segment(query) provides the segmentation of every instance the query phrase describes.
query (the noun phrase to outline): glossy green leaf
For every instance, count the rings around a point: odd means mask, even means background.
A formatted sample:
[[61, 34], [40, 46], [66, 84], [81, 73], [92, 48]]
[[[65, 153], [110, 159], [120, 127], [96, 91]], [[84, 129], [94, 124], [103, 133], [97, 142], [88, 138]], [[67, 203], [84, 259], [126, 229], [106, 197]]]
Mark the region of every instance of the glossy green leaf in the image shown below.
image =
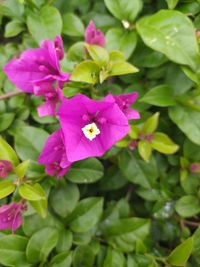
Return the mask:
[[64, 181], [60, 181], [57, 186], [53, 189], [50, 195], [50, 202], [55, 212], [62, 217], [65, 217], [74, 210], [79, 199], [79, 190], [77, 186], [73, 184], [69, 183], [67, 183]]
[[104, 0], [105, 3], [110, 12], [117, 18], [121, 20], [126, 20], [130, 22], [133, 22], [138, 14], [141, 10], [143, 5], [143, 2], [140, 0], [125, 0], [121, 1], [111, 0]]
[[98, 82], [98, 78], [99, 72], [100, 70], [98, 66], [95, 62], [88, 60], [86, 61], [84, 61], [77, 65], [73, 71], [72, 74], [70, 78], [70, 80], [78, 82], [83, 82], [87, 83], [94, 84]]
[[93, 267], [94, 265], [95, 256], [92, 249], [89, 245], [84, 245], [80, 246], [79, 246], [75, 249], [73, 257], [73, 266], [76, 267], [84, 266], [85, 267]]
[[142, 102], [147, 103], [152, 105], [161, 107], [174, 106], [176, 103], [173, 96], [172, 91], [172, 90], [169, 86], [165, 85], [160, 85], [158, 86], [157, 86], [148, 91], [140, 100]]
[[43, 6], [40, 10], [33, 12], [29, 13], [27, 19], [27, 25], [30, 32], [34, 39], [39, 43], [43, 40], [46, 39], [51, 39], [53, 40], [56, 35], [60, 35], [61, 34], [62, 26], [62, 20], [61, 16], [59, 12], [55, 7], [51, 6]]
[[185, 265], [189, 258], [191, 254], [193, 245], [193, 237], [191, 237], [187, 239], [181, 244], [172, 251], [168, 258], [169, 263], [173, 265], [174, 266], [185, 266]]
[[10, 126], [14, 119], [15, 115], [14, 113], [7, 113], [0, 115], [0, 123], [1, 121], [0, 126], [0, 132], [2, 132], [8, 128]]
[[126, 218], [124, 219], [117, 220], [107, 225], [107, 226], [104, 230], [104, 234], [105, 234], [108, 241], [111, 244], [123, 252], [130, 252], [134, 250], [136, 241], [144, 239], [149, 233], [150, 228], [150, 224], [149, 220], [140, 218]]
[[16, 187], [13, 183], [14, 182], [6, 181], [1, 181], [0, 184], [0, 199], [1, 199], [9, 195], [14, 192], [14, 191]]
[[155, 130], [157, 129], [159, 121], [159, 114], [158, 112], [154, 114], [151, 117], [146, 120], [141, 130], [141, 132], [145, 134], [146, 135], [148, 135], [154, 133]]
[[98, 197], [91, 197], [82, 200], [79, 202], [75, 209], [72, 213], [68, 218], [68, 219], [70, 223], [70, 228], [71, 228], [73, 232], [79, 233], [83, 233], [88, 231], [94, 227], [99, 221], [102, 213], [103, 203], [103, 199]]
[[109, 54], [103, 47], [95, 45], [91, 45], [85, 44], [85, 46], [89, 54], [94, 61], [100, 68], [107, 65], [109, 61]]
[[15, 147], [18, 154], [21, 159], [24, 160], [30, 159], [37, 160], [42, 148], [43, 147], [45, 142], [48, 137], [49, 136], [47, 132], [42, 129], [30, 126], [25, 126], [18, 129], [16, 129], [14, 133], [15, 143]]
[[19, 192], [22, 197], [27, 200], [33, 201], [37, 201], [45, 198], [45, 196], [43, 190], [42, 191], [41, 186], [32, 185], [24, 184], [26, 183], [22, 184], [19, 188]]
[[72, 262], [72, 257], [71, 253], [67, 252], [63, 252], [63, 253], [58, 254], [52, 258], [51, 262], [50, 263], [49, 267], [70, 267]]
[[73, 164], [66, 176], [67, 179], [74, 183], [84, 184], [85, 183], [93, 183], [100, 179], [103, 175], [104, 168], [103, 167], [103, 166], [99, 160], [95, 158], [89, 158], [91, 159], [86, 159], [84, 160]]
[[137, 29], [145, 44], [153, 49], [162, 53], [166, 55], [170, 60], [180, 64], [187, 65], [191, 67], [192, 69], [196, 69], [199, 61], [199, 55], [198, 48], [193, 25], [189, 18], [185, 15], [177, 11], [167, 10], [162, 10], [157, 13], [153, 15], [142, 18], [137, 24]]
[[45, 261], [52, 250], [56, 245], [58, 240], [58, 233], [56, 229], [54, 228], [47, 227], [40, 230], [33, 234], [33, 235], [29, 240], [26, 250], [26, 254], [27, 258], [30, 263], [35, 264], [41, 261]]
[[15, 166], [18, 164], [19, 164], [19, 160], [15, 152], [9, 144], [1, 137], [0, 138], [0, 159], [11, 161]]
[[108, 76], [115, 76], [128, 74], [133, 73], [135, 73], [139, 71], [136, 67], [127, 62], [123, 61], [118, 61], [116, 62], [111, 65], [111, 69], [109, 73], [108, 72]]
[[138, 151], [141, 157], [147, 162], [149, 162], [149, 160], [151, 156], [152, 151], [150, 142], [149, 142], [146, 140], [142, 140], [138, 142]]
[[176, 152], [179, 148], [179, 146], [174, 143], [166, 134], [158, 132], [156, 132], [153, 137], [151, 142], [152, 148], [153, 148], [161, 153], [168, 154], [172, 154]]
[[120, 267], [124, 266], [125, 262], [125, 258], [123, 254], [124, 253], [119, 252], [115, 250], [110, 247], [109, 246], [106, 254], [106, 256], [103, 267]]
[[144, 162], [144, 161], [133, 156], [127, 153], [124, 153], [120, 155], [119, 160], [119, 166], [122, 172], [127, 179], [131, 182], [135, 184], [137, 184], [145, 188], [151, 188], [151, 184], [153, 184], [155, 180], [158, 176], [157, 169], [157, 165], [156, 167], [155, 162], [152, 157], [149, 163]]
[[7, 38], [16, 36], [17, 35], [23, 31], [24, 30], [24, 26], [22, 22], [17, 20], [12, 20], [11, 22], [7, 23], [5, 28], [5, 32], [4, 36]]
[[8, 236], [1, 237], [0, 240], [0, 262], [3, 266], [16, 267], [31, 267], [31, 266], [27, 261], [25, 253], [25, 251], [28, 240], [27, 238], [22, 236], [16, 235], [6, 235]]
[[169, 109], [169, 115], [171, 119], [191, 141], [199, 145], [200, 145], [200, 127], [199, 123], [200, 117], [200, 112], [192, 109], [189, 107], [184, 106], [180, 105], [178, 105]]
[[106, 34], [106, 48], [110, 51], [114, 50], [118, 50], [122, 52], [127, 60], [132, 54], [136, 47], [137, 43], [137, 35], [135, 31], [125, 31], [121, 28], [112, 28], [114, 29], [110, 29]]
[[178, 0], [166, 0], [167, 3], [169, 8], [172, 9], [174, 9], [178, 3], [180, 1]]
[[27, 161], [24, 161], [17, 166], [14, 170], [14, 171], [19, 178], [23, 178], [25, 176], [27, 169], [29, 166], [30, 160], [25, 160]]
[[84, 26], [82, 22], [79, 17], [75, 15], [72, 13], [65, 13], [63, 16], [63, 28], [62, 32], [67, 35], [72, 36], [83, 36], [84, 34]]
[[72, 247], [73, 235], [71, 231], [70, 230], [62, 229], [59, 232], [59, 236], [56, 248], [57, 253], [58, 252], [64, 252], [68, 251]]
[[187, 195], [180, 198], [176, 203], [175, 208], [178, 214], [183, 217], [191, 217], [197, 215], [199, 212], [200, 214], [200, 203], [197, 197], [191, 195]]

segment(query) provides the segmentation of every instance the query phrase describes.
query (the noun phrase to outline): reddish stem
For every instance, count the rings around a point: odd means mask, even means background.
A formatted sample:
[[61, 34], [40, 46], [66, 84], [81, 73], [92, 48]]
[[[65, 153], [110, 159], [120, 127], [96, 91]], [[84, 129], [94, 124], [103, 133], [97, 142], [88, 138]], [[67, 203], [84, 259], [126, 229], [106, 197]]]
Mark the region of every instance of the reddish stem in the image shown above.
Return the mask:
[[17, 90], [18, 91], [13, 91], [2, 95], [0, 96], [0, 100], [3, 100], [11, 97], [16, 96], [25, 92], [21, 91]]

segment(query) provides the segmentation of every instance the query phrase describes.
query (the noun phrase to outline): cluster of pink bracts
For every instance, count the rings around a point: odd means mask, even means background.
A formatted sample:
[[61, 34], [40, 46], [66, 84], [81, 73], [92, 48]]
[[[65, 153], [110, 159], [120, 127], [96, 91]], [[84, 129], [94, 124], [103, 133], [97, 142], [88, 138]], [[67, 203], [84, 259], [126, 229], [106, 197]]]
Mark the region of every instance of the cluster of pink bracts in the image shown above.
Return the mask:
[[[61, 71], [60, 62], [64, 56], [63, 42], [60, 36], [56, 36], [53, 42], [49, 40], [45, 40], [41, 43], [40, 48], [30, 49], [23, 52], [19, 58], [10, 60], [5, 66], [4, 71], [10, 80], [20, 89], [25, 92], [44, 97], [45, 103], [38, 107], [38, 112], [39, 116], [55, 115], [59, 117], [61, 128], [49, 136], [38, 160], [39, 164], [44, 164], [46, 173], [52, 176], [62, 176], [66, 173], [73, 162], [90, 157], [101, 156], [115, 143], [126, 135], [130, 131], [129, 119], [139, 119], [139, 113], [130, 107], [139, 95], [135, 92], [116, 96], [109, 94], [103, 99], [99, 101], [91, 99], [81, 94], [79, 94], [69, 99], [63, 96], [62, 90], [63, 84], [70, 81], [70, 73], [65, 73]], [[14, 202], [8, 205], [5, 205], [0, 208], [0, 229], [6, 229], [11, 228], [13, 232], [21, 225], [22, 221], [21, 212], [25, 209], [23, 204]], [[85, 42], [89, 44], [93, 44], [101, 46], [105, 46], [105, 39], [104, 35], [100, 30], [96, 29], [94, 23], [91, 21], [85, 31]]]

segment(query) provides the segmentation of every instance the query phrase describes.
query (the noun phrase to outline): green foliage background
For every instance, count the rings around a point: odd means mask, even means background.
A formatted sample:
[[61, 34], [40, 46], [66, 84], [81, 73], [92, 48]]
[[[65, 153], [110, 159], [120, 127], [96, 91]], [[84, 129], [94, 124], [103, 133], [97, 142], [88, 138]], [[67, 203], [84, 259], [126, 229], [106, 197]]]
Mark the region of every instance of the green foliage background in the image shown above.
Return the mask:
[[[84, 160], [73, 165], [69, 173], [61, 181], [46, 176], [43, 166], [36, 163], [39, 154], [49, 133], [58, 128], [57, 118], [39, 118], [35, 109], [42, 100], [23, 94], [0, 101], [0, 135], [11, 144], [22, 161], [30, 159], [27, 175], [29, 182], [40, 182], [48, 197], [48, 216], [44, 212], [45, 201], [37, 207], [39, 215], [30, 207], [26, 213], [23, 227], [13, 235], [0, 234], [0, 266], [27, 267], [35, 266], [58, 267], [138, 267], [179, 266], [200, 267], [200, 232], [198, 228], [200, 220], [200, 173], [191, 173], [190, 164], [200, 162], [200, 62], [198, 36], [194, 32], [200, 30], [200, 1], [196, 0], [93, 0], [4, 0], [0, 0], [0, 10], [1, 35], [0, 40], [0, 66], [3, 67], [8, 60], [30, 47], [37, 47], [40, 41], [46, 38], [53, 39], [56, 34], [63, 34], [66, 56], [62, 63], [65, 71], [72, 71], [77, 64], [83, 60], [83, 50], [84, 30], [91, 18], [106, 35], [106, 47], [109, 51], [117, 49], [124, 53], [126, 59], [140, 70], [138, 73], [111, 78], [97, 86], [95, 94], [102, 97], [109, 92], [116, 94], [134, 91], [139, 92], [139, 99], [133, 107], [141, 112], [141, 120], [135, 121], [130, 136], [121, 141], [100, 159], [93, 158]], [[157, 132], [155, 141], [150, 144], [141, 139], [137, 148], [132, 151], [127, 148], [131, 138], [138, 138], [138, 132], [145, 134], [151, 134]], [[2, 95], [14, 90], [14, 85], [10, 83], [3, 72], [0, 72], [0, 91]], [[64, 88], [65, 95], [70, 97], [86, 89], [71, 86]], [[28, 188], [21, 188], [21, 194], [26, 194]], [[1, 204], [7, 203], [7, 199], [2, 199]], [[31, 201], [36, 199], [32, 196]]]

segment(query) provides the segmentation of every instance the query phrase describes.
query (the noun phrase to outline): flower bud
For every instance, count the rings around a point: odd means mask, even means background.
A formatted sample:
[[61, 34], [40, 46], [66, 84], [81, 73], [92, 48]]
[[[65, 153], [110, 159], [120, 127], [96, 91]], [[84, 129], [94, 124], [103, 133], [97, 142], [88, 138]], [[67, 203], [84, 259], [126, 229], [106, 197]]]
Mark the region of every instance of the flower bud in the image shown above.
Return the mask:
[[13, 170], [13, 166], [11, 162], [6, 160], [0, 160], [0, 178], [6, 178], [11, 171]]

